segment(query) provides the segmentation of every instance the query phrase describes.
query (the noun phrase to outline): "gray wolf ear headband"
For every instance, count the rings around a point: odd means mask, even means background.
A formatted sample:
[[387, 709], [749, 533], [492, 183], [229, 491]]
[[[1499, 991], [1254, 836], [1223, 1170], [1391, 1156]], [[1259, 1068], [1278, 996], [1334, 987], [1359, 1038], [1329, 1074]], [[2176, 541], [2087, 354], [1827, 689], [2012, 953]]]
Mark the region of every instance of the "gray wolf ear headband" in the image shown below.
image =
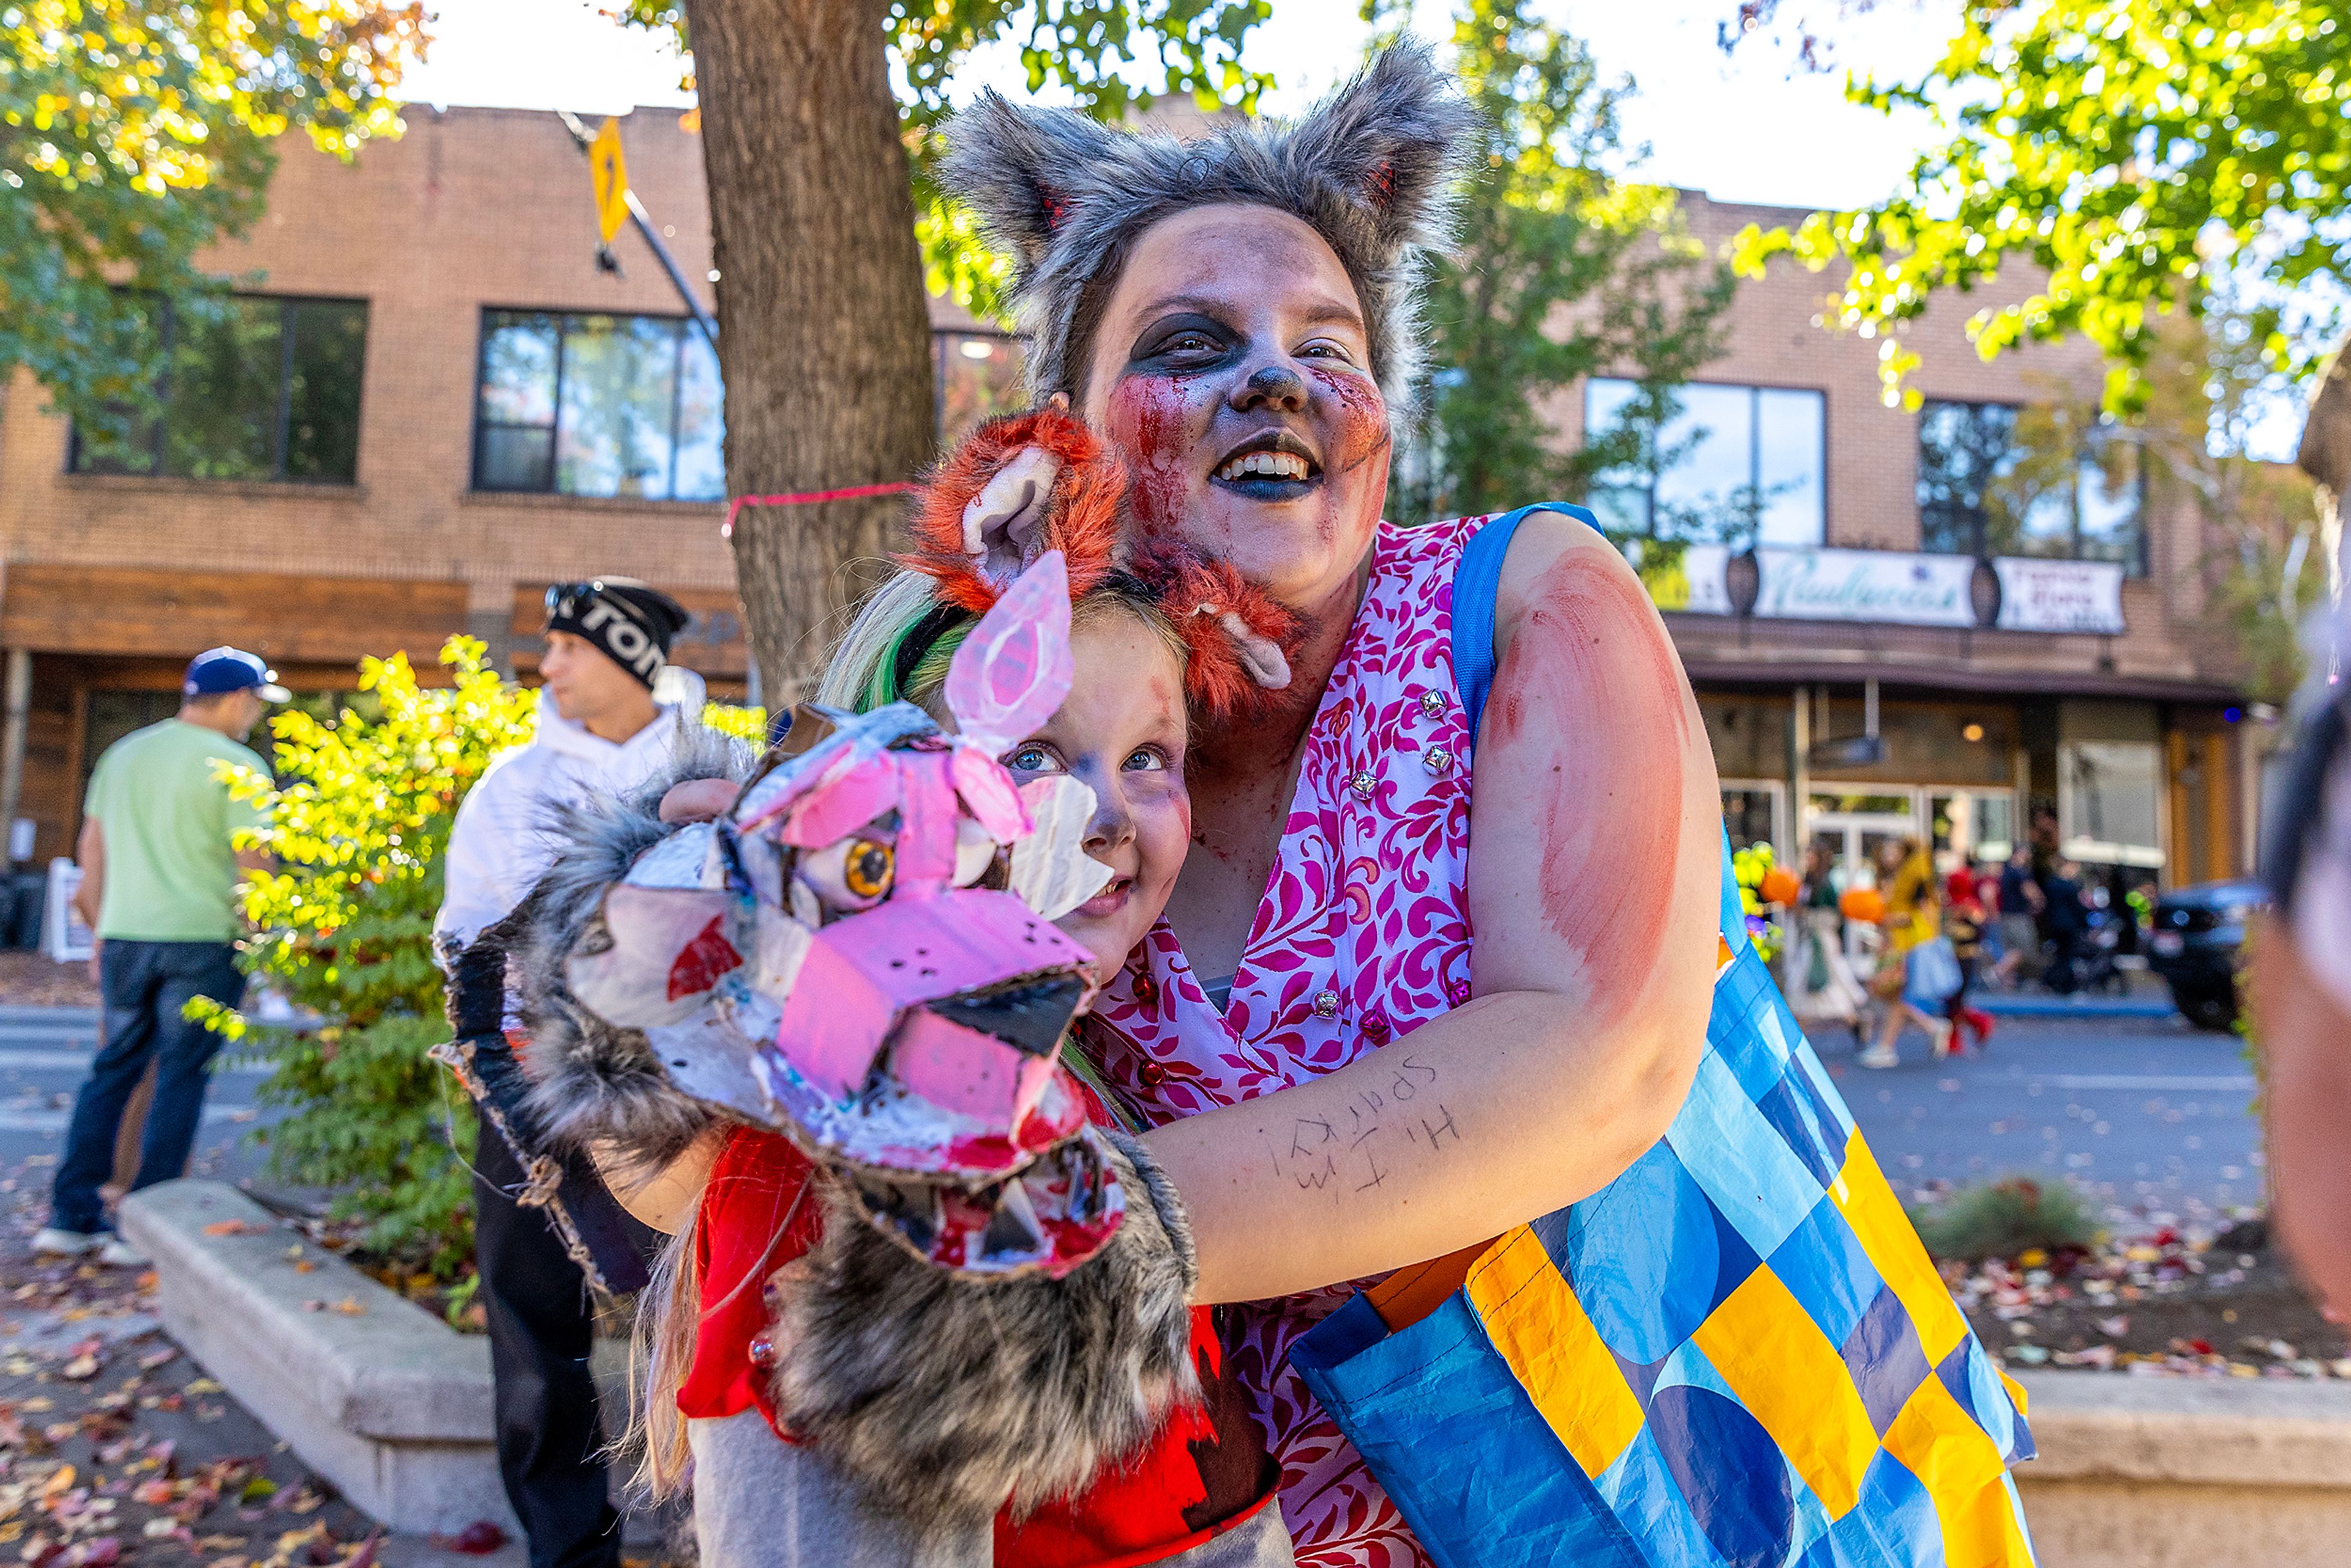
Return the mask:
[[977, 213], [991, 238], [1013, 255], [1018, 321], [1029, 339], [1028, 375], [1039, 402], [1057, 392], [1075, 392], [1093, 322], [1134, 240], [1153, 223], [1185, 209], [1226, 203], [1265, 206], [1298, 217], [1322, 235], [1351, 276], [1365, 313], [1372, 369], [1393, 416], [1408, 406], [1422, 355], [1417, 297], [1424, 255], [1449, 242], [1454, 187], [1474, 154], [1477, 116], [1420, 42], [1395, 44], [1295, 123], [1258, 120], [1225, 126], [1196, 141], [1112, 129], [1069, 110], [1014, 104], [991, 90], [951, 121], [940, 182]]

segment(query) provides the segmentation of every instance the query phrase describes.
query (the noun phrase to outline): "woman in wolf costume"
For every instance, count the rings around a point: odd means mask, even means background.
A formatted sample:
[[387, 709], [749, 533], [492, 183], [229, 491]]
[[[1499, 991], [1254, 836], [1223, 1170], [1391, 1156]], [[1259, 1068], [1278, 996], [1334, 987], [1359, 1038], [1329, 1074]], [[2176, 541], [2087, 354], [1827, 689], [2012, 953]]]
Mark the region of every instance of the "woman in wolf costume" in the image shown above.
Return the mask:
[[[1224, 559], [1305, 628], [1285, 653], [1292, 702], [1196, 744], [1188, 766], [1196, 843], [1164, 919], [1095, 999], [1107, 1087], [1140, 1118], [1135, 1179], [1182, 1220], [1191, 1301], [1228, 1303], [1223, 1350], [1281, 1468], [1281, 1506], [1301, 1562], [1322, 1568], [1471, 1562], [2030, 1562], [2005, 1467], [2032, 1451], [2017, 1396], [1987, 1362], [1724, 905], [1719, 794], [1702, 720], [1670, 641], [1637, 580], [1582, 514], [1556, 507], [1405, 530], [1381, 523], [1392, 423], [1415, 380], [1418, 257], [1444, 235], [1447, 183], [1472, 160], [1469, 114], [1421, 50], [1395, 47], [1295, 126], [1235, 125], [1186, 143], [987, 97], [955, 125], [946, 177], [1012, 251], [1036, 392], [1064, 397], [1132, 470], [1132, 530]], [[1384, 1345], [1436, 1415], [1429, 1441], [1379, 1426], [1335, 1374]], [[1481, 1374], [1427, 1387], [1415, 1352], [1432, 1325], [1470, 1325], [1457, 1347]]]
[[[1124, 473], [1075, 419], [1053, 408], [982, 426], [925, 485], [906, 573], [876, 596], [846, 642], [821, 694], [716, 823], [671, 832], [653, 811], [660, 788], [575, 821], [566, 862], [539, 890], [523, 962], [537, 1083], [528, 1121], [559, 1144], [597, 1151], [634, 1208], [678, 1236], [640, 1322], [649, 1360], [647, 1479], [671, 1490], [690, 1444], [705, 1560], [716, 1564], [797, 1557], [786, 1539], [822, 1542], [825, 1562], [978, 1563], [992, 1560], [1036, 1568], [1180, 1561], [1202, 1568], [1275, 1568], [1290, 1561], [1264, 1450], [1205, 1308], [1190, 1309], [1182, 1212], [1074, 1040], [1054, 1047], [1071, 1009], [1155, 919], [1182, 854], [1180, 760], [1185, 710], [1226, 716], [1283, 685], [1293, 620], [1231, 573], [1175, 541], [1131, 550], [1120, 539]], [[1133, 863], [1134, 795], [1122, 784], [1100, 812], [1081, 772], [1148, 737], [1164, 785], [1155, 845]], [[643, 1192], [646, 1168], [700, 1196], [675, 1219]], [[705, 1131], [713, 1109], [735, 1124], [716, 1145]], [[1051, 934], [1041, 914], [1108, 962]], [[1054, 714], [1063, 691], [1088, 706]]]

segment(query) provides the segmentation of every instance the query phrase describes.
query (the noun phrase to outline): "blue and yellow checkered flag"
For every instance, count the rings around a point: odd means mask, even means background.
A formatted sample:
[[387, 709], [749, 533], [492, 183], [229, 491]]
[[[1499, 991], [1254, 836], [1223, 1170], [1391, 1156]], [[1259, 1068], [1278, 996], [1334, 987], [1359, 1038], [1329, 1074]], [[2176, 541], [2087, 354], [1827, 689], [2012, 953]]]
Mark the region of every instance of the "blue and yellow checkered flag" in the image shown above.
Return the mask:
[[1705, 1051], [1691, 1092], [1664, 1139], [1604, 1190], [1458, 1258], [1408, 1271], [1318, 1325], [1293, 1351], [1291, 1362], [1381, 1479], [1426, 1547], [1447, 1568], [1565, 1563], [1648, 1568], [2019, 1568], [2034, 1561], [2010, 1466], [2034, 1454], [2021, 1389], [1995, 1366], [1953, 1300], [1749, 939], [1725, 841], [1721, 956]]

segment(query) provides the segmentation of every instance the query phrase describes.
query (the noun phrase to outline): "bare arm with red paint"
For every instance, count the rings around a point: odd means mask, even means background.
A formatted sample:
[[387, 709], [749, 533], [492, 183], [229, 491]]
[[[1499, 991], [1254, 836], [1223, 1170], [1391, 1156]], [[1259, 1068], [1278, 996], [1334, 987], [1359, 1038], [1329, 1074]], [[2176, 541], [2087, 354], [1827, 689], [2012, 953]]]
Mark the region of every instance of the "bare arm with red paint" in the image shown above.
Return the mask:
[[1598, 534], [1562, 516], [1536, 513], [1520, 527], [1506, 560], [1497, 612], [1498, 672], [1477, 751], [1468, 885], [1475, 994], [1470, 1003], [1319, 1080], [1159, 1128], [1146, 1139], [1186, 1199], [1198, 1243], [1201, 1301], [1248, 1300], [1295, 1292], [1447, 1254], [1587, 1196], [1613, 1179], [1665, 1133], [1696, 1071], [1711, 1001], [1719, 888], [1719, 785], [1700, 715], [1665, 629], [1633, 571]]

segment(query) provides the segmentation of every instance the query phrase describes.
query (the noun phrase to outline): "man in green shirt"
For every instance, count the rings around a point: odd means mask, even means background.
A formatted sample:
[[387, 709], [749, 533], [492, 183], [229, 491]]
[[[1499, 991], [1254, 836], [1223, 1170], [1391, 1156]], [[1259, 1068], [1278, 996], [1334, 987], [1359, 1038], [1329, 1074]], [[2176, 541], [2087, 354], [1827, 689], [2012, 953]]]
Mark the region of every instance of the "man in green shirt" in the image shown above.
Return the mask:
[[181, 1015], [197, 995], [235, 1007], [244, 993], [234, 942], [241, 928], [236, 894], [244, 872], [266, 863], [258, 852], [235, 848], [234, 835], [262, 821], [256, 808], [232, 800], [223, 763], [268, 773], [268, 764], [243, 743], [268, 704], [288, 698], [261, 658], [224, 646], [199, 655], [187, 668], [179, 715], [120, 739], [101, 756], [91, 778], [78, 854], [83, 875], [75, 903], [96, 934], [106, 1039], [78, 1096], [53, 1191], [51, 1223], [34, 1239], [37, 1253], [68, 1257], [92, 1254], [110, 1266], [141, 1267], [148, 1260], [109, 1229], [99, 1188], [112, 1170], [113, 1151], [124, 1108], [152, 1060], [158, 1071], [133, 1190], [182, 1175], [196, 1132], [218, 1036]]

